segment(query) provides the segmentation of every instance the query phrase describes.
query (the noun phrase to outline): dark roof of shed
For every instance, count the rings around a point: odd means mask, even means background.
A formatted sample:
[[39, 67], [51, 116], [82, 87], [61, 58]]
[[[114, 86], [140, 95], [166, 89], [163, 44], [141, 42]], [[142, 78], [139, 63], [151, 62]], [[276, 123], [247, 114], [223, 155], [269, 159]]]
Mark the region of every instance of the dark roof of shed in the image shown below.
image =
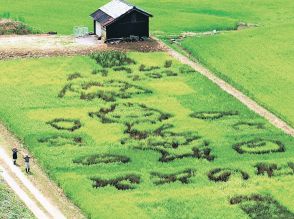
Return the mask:
[[101, 7], [93, 13], [90, 16], [95, 20], [99, 22], [102, 26], [106, 26], [114, 22], [118, 18], [135, 10], [147, 16], [152, 17], [152, 15], [145, 11], [140, 9], [133, 5], [123, 0], [112, 0], [112, 1]]

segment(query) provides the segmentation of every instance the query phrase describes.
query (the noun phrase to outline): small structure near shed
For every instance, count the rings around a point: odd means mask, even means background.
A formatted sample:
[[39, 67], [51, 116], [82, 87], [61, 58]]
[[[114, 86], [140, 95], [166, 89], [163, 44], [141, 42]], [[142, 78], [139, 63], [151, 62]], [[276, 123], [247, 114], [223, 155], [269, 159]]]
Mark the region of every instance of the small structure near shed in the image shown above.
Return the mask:
[[94, 33], [99, 37], [103, 37], [107, 41], [119, 39], [128, 38], [135, 36], [139, 38], [149, 37], [149, 17], [152, 17], [152, 15], [123, 0], [112, 0], [112, 1], [101, 7], [96, 11], [90, 15], [94, 21]]

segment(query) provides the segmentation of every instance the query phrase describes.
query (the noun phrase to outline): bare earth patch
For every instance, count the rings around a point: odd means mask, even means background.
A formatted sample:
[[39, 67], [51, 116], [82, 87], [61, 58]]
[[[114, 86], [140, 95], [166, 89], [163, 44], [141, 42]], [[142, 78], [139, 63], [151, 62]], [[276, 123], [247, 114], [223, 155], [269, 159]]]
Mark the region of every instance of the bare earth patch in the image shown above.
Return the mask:
[[18, 35], [0, 36], [0, 59], [6, 59], [24, 57], [37, 57], [48, 56], [71, 55], [80, 54], [78, 55], [83, 55], [98, 51], [112, 50], [133, 51], [141, 51], [145, 52], [154, 51], [162, 51], [164, 47], [161, 46], [157, 41], [153, 40], [148, 40], [141, 42], [122, 43], [116, 44], [106, 44], [102, 41], [97, 40], [96, 36], [90, 36], [79, 38], [73, 36], [69, 36], [49, 35], [45, 34], [39, 35], [24, 35], [20, 36]]

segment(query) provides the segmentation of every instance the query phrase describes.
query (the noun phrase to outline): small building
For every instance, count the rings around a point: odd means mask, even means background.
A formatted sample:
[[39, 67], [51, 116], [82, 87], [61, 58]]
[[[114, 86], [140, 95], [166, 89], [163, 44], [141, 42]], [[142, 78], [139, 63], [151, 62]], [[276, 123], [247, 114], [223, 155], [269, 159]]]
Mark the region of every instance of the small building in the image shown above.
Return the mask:
[[94, 33], [99, 37], [103, 37], [107, 41], [117, 39], [126, 38], [131, 36], [144, 37], [149, 37], [149, 19], [152, 15], [127, 2], [123, 0], [112, 0], [112, 1], [101, 7], [96, 11], [90, 15], [93, 19], [94, 23]]

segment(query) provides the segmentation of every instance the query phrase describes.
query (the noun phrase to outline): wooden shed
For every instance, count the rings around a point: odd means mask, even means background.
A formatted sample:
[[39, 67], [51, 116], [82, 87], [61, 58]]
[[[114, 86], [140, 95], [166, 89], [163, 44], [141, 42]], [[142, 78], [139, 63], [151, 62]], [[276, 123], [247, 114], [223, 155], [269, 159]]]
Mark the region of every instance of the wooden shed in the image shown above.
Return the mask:
[[102, 37], [107, 41], [112, 40], [130, 37], [130, 36], [145, 37], [149, 37], [149, 19], [152, 15], [125, 1], [121, 0], [112, 0], [112, 1], [101, 7], [89, 16], [93, 17], [94, 25], [94, 32], [97, 36]]

